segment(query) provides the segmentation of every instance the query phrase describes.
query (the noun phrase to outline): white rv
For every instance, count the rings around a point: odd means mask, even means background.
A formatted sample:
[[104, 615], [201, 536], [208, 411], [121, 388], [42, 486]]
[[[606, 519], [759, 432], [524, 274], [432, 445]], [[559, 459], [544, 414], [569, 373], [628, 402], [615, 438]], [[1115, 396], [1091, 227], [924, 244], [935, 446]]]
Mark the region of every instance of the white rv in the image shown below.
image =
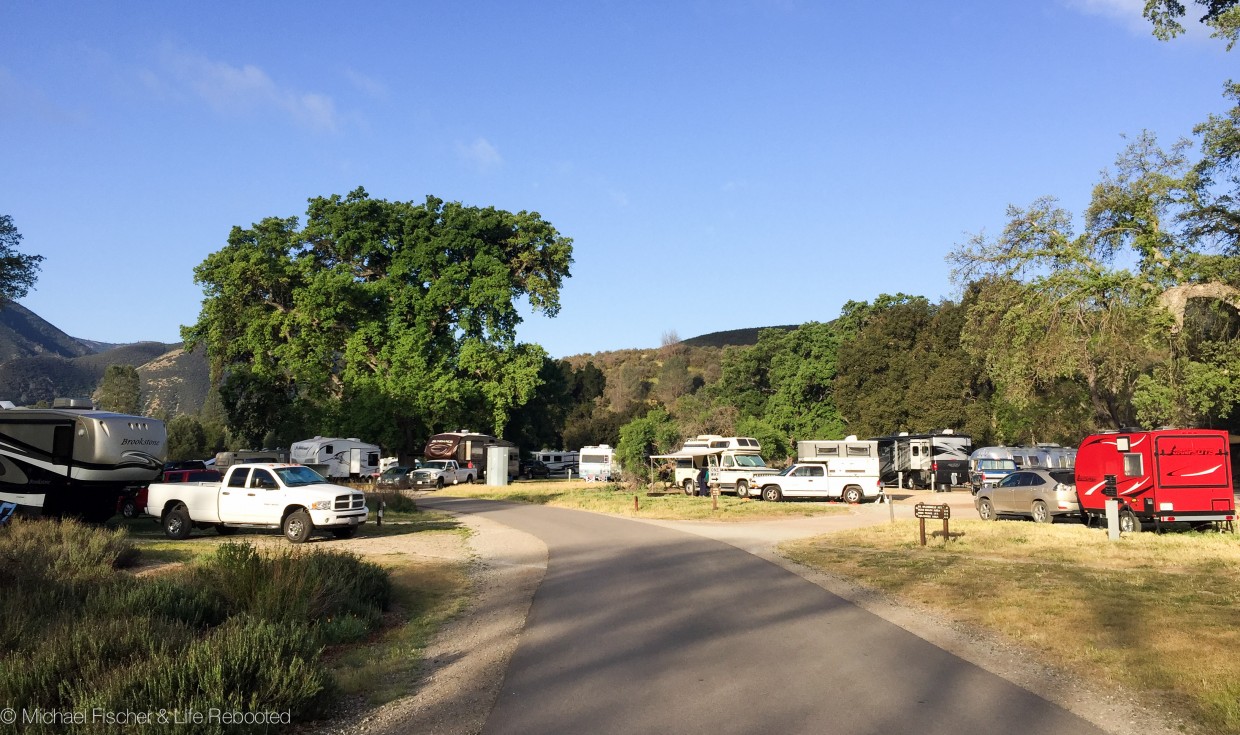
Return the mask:
[[379, 471], [381, 451], [378, 445], [368, 443], [355, 438], [330, 438], [317, 436], [312, 439], [301, 441], [293, 444], [290, 450], [290, 461], [311, 467], [330, 479], [361, 479], [368, 478]]
[[533, 458], [544, 463], [552, 473], [571, 472], [578, 474], [579, 458], [579, 452], [543, 449], [532, 454]]
[[826, 465], [824, 481], [815, 493], [823, 497], [847, 499], [851, 502], [859, 502], [866, 498], [880, 497], [882, 486], [879, 480], [881, 471], [878, 442], [873, 440], [861, 440], [851, 435], [842, 440], [814, 440], [797, 442], [797, 464], [802, 465], [821, 463]]
[[579, 453], [579, 475], [587, 481], [611, 481], [619, 479], [620, 467], [615, 456], [615, 449], [606, 444], [582, 447]]
[[118, 499], [129, 488], [159, 479], [166, 453], [166, 428], [162, 420], [93, 410], [91, 402], [58, 398], [51, 409], [16, 408], [7, 402], [0, 402], [0, 516], [16, 511], [22, 514], [53, 516], [80, 516], [90, 521], [102, 522], [116, 514]]
[[748, 437], [725, 437], [713, 435], [702, 435], [686, 441], [682, 449], [675, 453], [651, 456], [651, 460], [663, 460], [674, 462], [673, 479], [678, 486], [682, 487], [686, 495], [693, 495], [697, 486], [697, 477], [703, 468], [707, 468], [710, 486], [718, 486], [720, 491], [734, 492], [740, 497], [749, 497], [751, 489], [757, 490], [761, 476], [776, 474], [777, 470], [767, 466], [760, 453], [760, 444], [756, 439]]

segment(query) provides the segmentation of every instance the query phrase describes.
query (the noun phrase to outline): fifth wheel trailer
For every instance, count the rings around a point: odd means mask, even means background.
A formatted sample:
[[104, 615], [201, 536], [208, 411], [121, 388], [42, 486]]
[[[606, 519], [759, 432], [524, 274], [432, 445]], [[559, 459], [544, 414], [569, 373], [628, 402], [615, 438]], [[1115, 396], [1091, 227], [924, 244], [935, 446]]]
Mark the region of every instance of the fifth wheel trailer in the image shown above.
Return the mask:
[[972, 441], [969, 436], [955, 433], [949, 430], [939, 432], [919, 434], [906, 433], [874, 438], [878, 443], [881, 465], [881, 480], [885, 486], [893, 487], [902, 481], [906, 488], [938, 488], [969, 483], [969, 458], [972, 448]]
[[15, 507], [20, 515], [77, 516], [99, 523], [115, 515], [119, 498], [132, 486], [145, 485], [160, 478], [166, 453], [166, 428], [162, 420], [95, 410], [89, 401], [57, 399], [51, 409], [11, 408], [6, 401], [0, 409], [0, 503]]

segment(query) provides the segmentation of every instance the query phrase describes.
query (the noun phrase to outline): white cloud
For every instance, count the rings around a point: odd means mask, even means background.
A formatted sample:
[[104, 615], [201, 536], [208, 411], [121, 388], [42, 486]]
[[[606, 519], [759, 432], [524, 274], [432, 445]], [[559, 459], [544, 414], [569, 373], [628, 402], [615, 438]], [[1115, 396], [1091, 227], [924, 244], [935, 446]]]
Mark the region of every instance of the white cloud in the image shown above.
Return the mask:
[[386, 98], [388, 94], [388, 89], [384, 84], [351, 68], [344, 71], [345, 76], [352, 85], [360, 91], [371, 97], [381, 99]]
[[503, 163], [503, 159], [496, 147], [484, 138], [478, 138], [471, 145], [458, 145], [458, 151], [462, 157], [476, 165], [482, 170], [486, 170], [498, 167]]
[[186, 91], [205, 102], [218, 113], [228, 115], [279, 110], [300, 124], [315, 130], [334, 132], [339, 126], [339, 119], [333, 99], [325, 94], [299, 91], [278, 85], [263, 69], [249, 64], [238, 66], [166, 45], [161, 55], [168, 79], [155, 72], [143, 72], [142, 77], [144, 84], [153, 89], [172, 88]]

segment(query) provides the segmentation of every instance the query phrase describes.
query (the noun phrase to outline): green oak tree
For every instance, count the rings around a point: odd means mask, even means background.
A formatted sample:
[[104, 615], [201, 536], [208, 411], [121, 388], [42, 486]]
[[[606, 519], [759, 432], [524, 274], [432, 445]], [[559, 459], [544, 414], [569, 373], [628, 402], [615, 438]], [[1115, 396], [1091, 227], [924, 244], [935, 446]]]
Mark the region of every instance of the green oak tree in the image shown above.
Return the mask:
[[139, 414], [142, 408], [141, 397], [141, 380], [136, 368], [131, 365], [111, 365], [107, 367], [95, 394], [95, 404], [103, 410], [126, 414]]
[[[1211, 36], [1227, 40], [1229, 51], [1240, 38], [1240, 0], [1194, 0], [1195, 3], [1206, 10], [1198, 20], [1214, 30]], [[1184, 32], [1184, 28], [1179, 21], [1187, 15], [1187, 7], [1179, 0], [1146, 0], [1143, 16], [1152, 22], [1154, 35], [1161, 40], [1169, 40]]]
[[8, 301], [16, 300], [26, 296], [37, 280], [37, 273], [44, 258], [40, 255], [25, 255], [19, 249], [22, 238], [10, 215], [0, 215], [0, 308]]
[[647, 475], [648, 459], [651, 455], [669, 452], [678, 447], [681, 437], [675, 422], [663, 408], [655, 408], [649, 410], [644, 416], [634, 419], [620, 428], [620, 437], [615, 453], [626, 473], [631, 473], [639, 478]]
[[226, 245], [195, 268], [195, 279], [206, 295], [197, 323], [182, 330], [188, 348], [204, 344], [233, 428], [252, 438], [291, 419], [318, 434], [347, 428], [389, 447], [417, 448], [431, 432], [471, 425], [502, 433], [509, 413], [532, 397], [545, 354], [539, 346], [517, 344], [518, 298], [524, 298], [533, 310], [551, 316], [558, 314], [560, 289], [571, 264], [572, 243], [536, 213], [472, 207], [431, 197], [420, 203], [373, 199], [361, 188], [349, 194], [310, 199], [304, 227], [294, 218], [267, 218], [249, 228], [233, 227]]

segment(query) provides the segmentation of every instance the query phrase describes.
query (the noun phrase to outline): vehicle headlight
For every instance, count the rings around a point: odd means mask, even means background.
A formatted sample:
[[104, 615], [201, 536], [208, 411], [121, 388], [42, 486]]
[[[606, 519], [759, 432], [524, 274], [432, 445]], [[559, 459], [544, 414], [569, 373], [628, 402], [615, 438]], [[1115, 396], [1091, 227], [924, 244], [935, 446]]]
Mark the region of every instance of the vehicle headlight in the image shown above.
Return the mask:
[[332, 500], [322, 500], [320, 501], [316, 501], [310, 504], [310, 508], [314, 510], [330, 510], [332, 507]]

